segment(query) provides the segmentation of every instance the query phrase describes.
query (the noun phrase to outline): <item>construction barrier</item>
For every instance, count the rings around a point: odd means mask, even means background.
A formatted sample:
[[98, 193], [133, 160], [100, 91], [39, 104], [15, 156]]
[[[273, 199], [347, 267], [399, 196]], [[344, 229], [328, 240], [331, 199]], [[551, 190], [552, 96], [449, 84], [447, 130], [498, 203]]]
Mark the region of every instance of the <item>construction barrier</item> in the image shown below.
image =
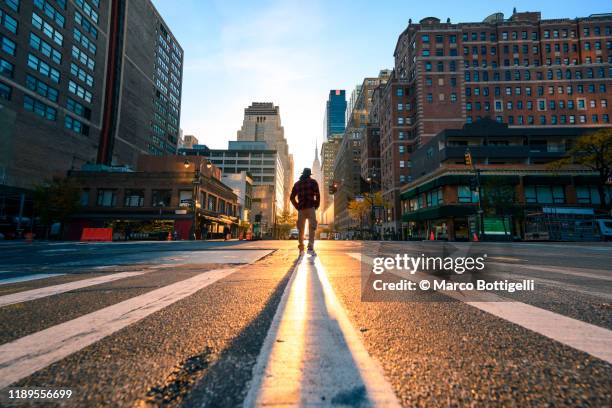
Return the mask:
[[112, 241], [113, 236], [113, 232], [112, 228], [83, 228], [80, 241]]

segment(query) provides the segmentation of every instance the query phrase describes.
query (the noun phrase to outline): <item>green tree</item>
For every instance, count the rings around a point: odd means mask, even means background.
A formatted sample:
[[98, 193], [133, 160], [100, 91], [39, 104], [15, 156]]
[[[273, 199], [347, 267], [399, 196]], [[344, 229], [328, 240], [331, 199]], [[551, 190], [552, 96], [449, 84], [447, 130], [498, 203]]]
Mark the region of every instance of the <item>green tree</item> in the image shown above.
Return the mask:
[[47, 235], [51, 225], [55, 222], [61, 222], [61, 231], [63, 232], [65, 222], [68, 217], [78, 211], [80, 207], [79, 201], [80, 193], [80, 188], [73, 180], [66, 178], [54, 178], [52, 181], [36, 187], [34, 194], [34, 204], [35, 212], [41, 220], [46, 229]]
[[612, 176], [612, 128], [606, 128], [581, 136], [569, 151], [567, 157], [556, 161], [550, 164], [551, 169], [559, 169], [573, 165], [578, 165], [589, 169], [599, 174], [597, 187], [600, 199], [600, 204], [603, 209], [609, 209], [611, 204], [610, 200], [606, 200], [606, 193], [605, 188], [608, 181]]

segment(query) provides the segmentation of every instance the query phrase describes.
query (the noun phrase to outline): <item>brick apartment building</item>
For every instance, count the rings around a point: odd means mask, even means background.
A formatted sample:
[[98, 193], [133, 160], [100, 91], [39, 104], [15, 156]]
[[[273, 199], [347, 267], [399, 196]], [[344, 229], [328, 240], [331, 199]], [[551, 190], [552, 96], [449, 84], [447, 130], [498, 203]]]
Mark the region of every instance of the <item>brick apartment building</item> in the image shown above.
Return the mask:
[[542, 19], [539, 12], [515, 12], [506, 20], [502, 13], [495, 13], [481, 22], [461, 23], [442, 22], [434, 17], [424, 18], [417, 24], [410, 21], [408, 26], [399, 36], [394, 53], [395, 67], [392, 80], [377, 92], [379, 111], [383, 191], [392, 204], [386, 225], [398, 231], [400, 214], [398, 194], [400, 186], [409, 180], [410, 154], [443, 129], [455, 129], [484, 117], [490, 117], [511, 127], [555, 127], [576, 126], [593, 127], [609, 125], [610, 111], [608, 104], [612, 90], [612, 13], [572, 19]]

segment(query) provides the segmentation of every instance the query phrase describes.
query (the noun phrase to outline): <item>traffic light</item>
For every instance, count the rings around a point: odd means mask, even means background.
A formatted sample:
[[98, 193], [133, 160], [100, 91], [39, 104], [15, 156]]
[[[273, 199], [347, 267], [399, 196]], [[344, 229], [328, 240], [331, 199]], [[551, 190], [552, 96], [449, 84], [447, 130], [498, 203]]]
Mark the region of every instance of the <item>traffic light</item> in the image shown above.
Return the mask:
[[470, 189], [472, 191], [477, 191], [478, 187], [478, 181], [476, 177], [471, 177], [469, 181]]
[[472, 157], [470, 152], [468, 151], [466, 151], [464, 155], [465, 160], [465, 164], [468, 166], [472, 166]]
[[334, 194], [337, 192], [338, 187], [338, 183], [336, 181], [329, 186], [329, 194], [333, 195]]

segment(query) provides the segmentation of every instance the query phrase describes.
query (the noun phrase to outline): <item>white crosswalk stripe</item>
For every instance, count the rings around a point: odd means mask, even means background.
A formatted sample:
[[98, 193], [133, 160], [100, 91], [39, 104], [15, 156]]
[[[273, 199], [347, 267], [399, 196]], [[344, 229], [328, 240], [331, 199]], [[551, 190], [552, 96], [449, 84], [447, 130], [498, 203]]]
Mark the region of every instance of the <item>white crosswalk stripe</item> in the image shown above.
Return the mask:
[[233, 273], [237, 269], [220, 269], [201, 273], [195, 276], [127, 300], [32, 334], [0, 346], [0, 389], [5, 387], [77, 351], [186, 297]]
[[[527, 304], [509, 299], [490, 292], [479, 292], [469, 296], [455, 291], [446, 290], [438, 292], [498, 317], [586, 353], [612, 364], [612, 331], [592, 324], [587, 323]], [[422, 273], [413, 274], [398, 272], [393, 273], [406, 279], [418, 282], [424, 278], [433, 279], [432, 275], [426, 275]], [[348, 253], [349, 256], [369, 265], [373, 265], [373, 258], [357, 253]], [[476, 299], [479, 301], [469, 301], [469, 299]]]
[[29, 290], [3, 296], [0, 296], [0, 307], [9, 305], [38, 299], [67, 292], [74, 290], [131, 277], [137, 276], [146, 273], [145, 271], [136, 271], [132, 272], [125, 272], [105, 275], [89, 279], [85, 279], [36, 289]]

